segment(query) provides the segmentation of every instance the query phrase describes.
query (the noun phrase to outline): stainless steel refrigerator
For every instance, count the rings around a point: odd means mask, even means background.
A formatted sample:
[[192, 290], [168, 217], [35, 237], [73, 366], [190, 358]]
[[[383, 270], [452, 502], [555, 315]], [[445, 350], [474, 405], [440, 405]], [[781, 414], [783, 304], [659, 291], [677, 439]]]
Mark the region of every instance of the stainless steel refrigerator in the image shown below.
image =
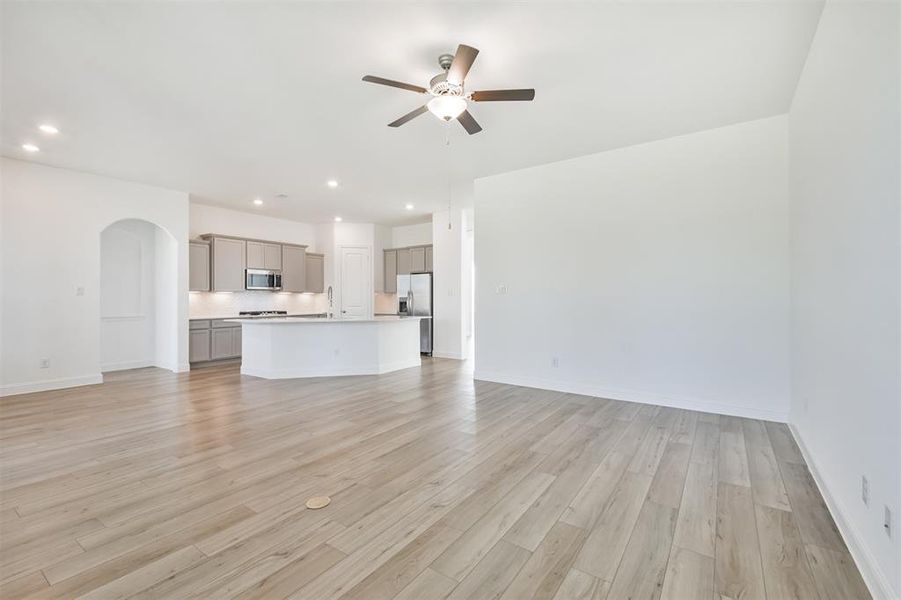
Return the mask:
[[431, 356], [433, 347], [433, 289], [431, 273], [413, 273], [408, 275], [397, 275], [398, 314], [403, 315], [426, 317], [420, 320], [420, 352]]

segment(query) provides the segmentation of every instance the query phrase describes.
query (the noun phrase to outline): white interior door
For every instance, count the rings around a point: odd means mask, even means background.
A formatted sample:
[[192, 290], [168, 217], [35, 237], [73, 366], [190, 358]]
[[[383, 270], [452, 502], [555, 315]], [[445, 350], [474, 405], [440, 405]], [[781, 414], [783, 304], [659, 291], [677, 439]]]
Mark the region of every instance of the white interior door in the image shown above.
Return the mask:
[[341, 291], [341, 318], [367, 318], [371, 316], [371, 306], [372, 300], [371, 285], [372, 281], [370, 251], [368, 247], [341, 247], [340, 277]]

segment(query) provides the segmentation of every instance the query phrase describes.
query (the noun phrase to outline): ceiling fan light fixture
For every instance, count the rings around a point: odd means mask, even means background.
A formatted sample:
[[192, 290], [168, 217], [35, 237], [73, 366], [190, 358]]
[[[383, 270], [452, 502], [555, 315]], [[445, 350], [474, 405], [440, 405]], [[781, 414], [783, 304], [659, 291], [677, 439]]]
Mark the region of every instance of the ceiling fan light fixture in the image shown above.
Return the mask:
[[439, 118], [445, 121], [449, 121], [455, 119], [467, 109], [467, 103], [464, 97], [453, 95], [443, 95], [435, 97], [427, 103], [427, 107], [430, 112]]

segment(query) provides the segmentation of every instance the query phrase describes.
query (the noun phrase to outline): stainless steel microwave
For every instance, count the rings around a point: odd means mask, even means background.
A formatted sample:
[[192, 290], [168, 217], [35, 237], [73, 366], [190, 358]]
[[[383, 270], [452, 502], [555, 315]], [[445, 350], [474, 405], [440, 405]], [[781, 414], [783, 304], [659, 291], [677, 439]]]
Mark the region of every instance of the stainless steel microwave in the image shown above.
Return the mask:
[[245, 269], [245, 289], [250, 290], [282, 290], [282, 276], [280, 270]]

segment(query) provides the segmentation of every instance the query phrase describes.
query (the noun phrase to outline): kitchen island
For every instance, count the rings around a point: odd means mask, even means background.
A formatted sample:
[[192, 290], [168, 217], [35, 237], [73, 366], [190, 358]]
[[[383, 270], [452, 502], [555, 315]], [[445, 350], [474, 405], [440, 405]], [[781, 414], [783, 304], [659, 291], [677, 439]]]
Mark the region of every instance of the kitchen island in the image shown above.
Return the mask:
[[262, 318], [229, 320], [242, 325], [241, 374], [270, 379], [379, 374], [420, 365], [420, 317], [377, 316], [368, 319], [300, 318]]

